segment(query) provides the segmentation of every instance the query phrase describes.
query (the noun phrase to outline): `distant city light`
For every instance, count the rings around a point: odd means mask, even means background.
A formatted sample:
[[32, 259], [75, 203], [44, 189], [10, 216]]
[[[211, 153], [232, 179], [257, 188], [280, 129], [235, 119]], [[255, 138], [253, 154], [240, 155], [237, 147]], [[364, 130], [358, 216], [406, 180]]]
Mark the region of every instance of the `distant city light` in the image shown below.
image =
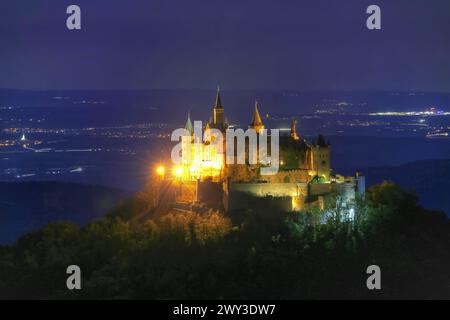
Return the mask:
[[370, 116], [438, 116], [436, 115], [445, 116], [450, 115], [450, 112], [445, 112], [442, 110], [440, 110], [435, 107], [431, 107], [427, 108], [423, 111], [410, 111], [398, 112], [400, 111], [381, 112], [369, 113]]

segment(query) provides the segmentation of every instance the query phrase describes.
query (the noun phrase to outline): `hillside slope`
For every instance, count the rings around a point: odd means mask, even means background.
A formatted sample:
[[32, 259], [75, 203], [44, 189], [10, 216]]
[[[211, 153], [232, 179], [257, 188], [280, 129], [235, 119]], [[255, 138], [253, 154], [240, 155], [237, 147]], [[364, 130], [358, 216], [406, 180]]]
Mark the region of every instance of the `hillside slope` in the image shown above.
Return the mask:
[[443, 159], [441, 160], [429, 160], [414, 162], [398, 166], [374, 167], [366, 168], [362, 170], [366, 178], [367, 187], [381, 182], [387, 180], [392, 181], [417, 194], [422, 205], [429, 209], [440, 210], [444, 211], [450, 216], [450, 159]]

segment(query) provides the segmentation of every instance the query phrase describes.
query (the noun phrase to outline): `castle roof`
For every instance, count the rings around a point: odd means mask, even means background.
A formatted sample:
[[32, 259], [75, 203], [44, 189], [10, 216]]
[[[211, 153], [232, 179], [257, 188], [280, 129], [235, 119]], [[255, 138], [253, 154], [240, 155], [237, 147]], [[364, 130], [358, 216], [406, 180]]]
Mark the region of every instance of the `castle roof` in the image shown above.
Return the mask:
[[261, 126], [263, 125], [259, 112], [259, 104], [256, 100], [255, 103], [255, 108], [254, 113], [252, 119], [251, 126], [254, 127]]
[[289, 149], [299, 151], [305, 151], [310, 147], [307, 142], [303, 139], [295, 139], [290, 135], [285, 134], [279, 136], [279, 143], [280, 149]]
[[185, 125], [185, 129], [189, 131], [191, 135], [194, 131], [193, 127], [190, 117], [190, 112], [188, 112], [188, 115], [187, 120]]
[[319, 134], [316, 145], [320, 147], [325, 147], [329, 145], [329, 144], [326, 143], [325, 140], [324, 136], [321, 134]]
[[223, 109], [223, 108], [220, 95], [220, 87], [218, 87], [216, 97], [216, 99], [215, 103], [214, 108], [219, 109]]
[[298, 135], [296, 130], [297, 120], [293, 119], [291, 123], [291, 130], [290, 134], [293, 139], [295, 140], [299, 140], [301, 138]]

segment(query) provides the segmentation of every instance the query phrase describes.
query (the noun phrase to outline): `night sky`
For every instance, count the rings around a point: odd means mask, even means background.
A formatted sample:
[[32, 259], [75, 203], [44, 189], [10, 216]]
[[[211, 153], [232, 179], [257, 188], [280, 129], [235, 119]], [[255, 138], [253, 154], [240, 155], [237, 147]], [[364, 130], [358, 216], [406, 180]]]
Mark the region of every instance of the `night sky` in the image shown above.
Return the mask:
[[[311, 1], [177, 0], [13, 0], [0, 3], [0, 88], [41, 89], [143, 89], [159, 88], [180, 89], [212, 89], [218, 84], [227, 89], [357, 90], [450, 91], [450, 0], [389, 0], [385, 1], [345, 0]], [[66, 27], [66, 7], [71, 4], [78, 4], [82, 11], [82, 31], [69, 31]], [[369, 31], [366, 27], [366, 7], [371, 4], [378, 4], [382, 11], [382, 31]]]

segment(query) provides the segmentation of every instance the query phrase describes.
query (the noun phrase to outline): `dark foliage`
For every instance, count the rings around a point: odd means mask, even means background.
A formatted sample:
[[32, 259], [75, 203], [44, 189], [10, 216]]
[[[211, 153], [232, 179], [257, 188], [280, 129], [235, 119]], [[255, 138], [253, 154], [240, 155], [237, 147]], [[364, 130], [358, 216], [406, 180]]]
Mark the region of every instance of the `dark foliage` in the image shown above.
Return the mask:
[[[0, 248], [0, 298], [142, 298], [146, 299], [247, 298], [295, 299], [304, 298], [450, 298], [449, 278], [450, 262], [450, 223], [444, 213], [427, 211], [418, 205], [416, 197], [388, 182], [371, 188], [364, 201], [358, 201], [354, 220], [341, 219], [337, 208], [326, 223], [319, 223], [321, 212], [287, 214], [256, 207], [234, 214], [234, 228], [229, 219], [215, 212], [203, 214], [187, 213], [171, 213], [157, 220], [135, 222], [134, 216], [140, 214], [143, 207], [141, 201], [129, 202], [111, 212], [106, 218], [93, 222], [81, 229], [68, 222], [54, 223], [22, 238], [12, 246]], [[380, 265], [382, 272], [382, 291], [369, 291], [366, 287], [366, 267], [372, 264]], [[78, 264], [82, 270], [82, 290], [70, 291], [66, 289], [66, 267], [71, 264]]]

